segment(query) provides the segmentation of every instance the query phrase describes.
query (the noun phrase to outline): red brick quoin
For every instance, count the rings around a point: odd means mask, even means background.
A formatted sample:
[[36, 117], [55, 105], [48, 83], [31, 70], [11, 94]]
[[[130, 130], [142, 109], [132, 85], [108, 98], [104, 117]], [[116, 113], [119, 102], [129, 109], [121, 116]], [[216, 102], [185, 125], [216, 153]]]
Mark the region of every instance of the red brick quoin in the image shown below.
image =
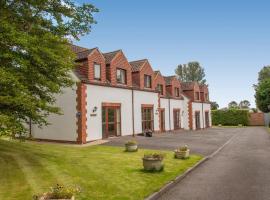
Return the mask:
[[80, 144], [85, 144], [86, 142], [86, 138], [87, 136], [86, 131], [87, 125], [86, 127], [87, 116], [87, 112], [86, 108], [87, 104], [86, 99], [86, 86], [85, 84], [80, 82], [81, 83], [77, 83], [77, 143]]

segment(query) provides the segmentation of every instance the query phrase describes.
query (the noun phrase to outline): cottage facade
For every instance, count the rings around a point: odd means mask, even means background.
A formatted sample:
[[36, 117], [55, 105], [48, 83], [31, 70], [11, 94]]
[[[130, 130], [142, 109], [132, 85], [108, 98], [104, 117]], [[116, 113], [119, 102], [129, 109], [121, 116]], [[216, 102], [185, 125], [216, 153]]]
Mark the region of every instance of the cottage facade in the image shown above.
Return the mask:
[[62, 109], [63, 115], [57, 115], [51, 114], [48, 118], [50, 125], [41, 129], [36, 126], [32, 126], [32, 136], [37, 139], [78, 143], [82, 144], [93, 141], [110, 137], [141, 134], [148, 130], [161, 133], [167, 131], [175, 131], [183, 129], [198, 129], [211, 127], [211, 121], [208, 86], [204, 85], [200, 85], [196, 83], [180, 83], [175, 76], [165, 77], [158, 71], [154, 71], [150, 63], [147, 59], [129, 62], [124, 54], [121, 50], [106, 53], [102, 53], [98, 48], [89, 49], [72, 45], [71, 47], [77, 56], [76, 62], [77, 64], [76, 69], [72, 72], [72, 76], [77, 83], [71, 88], [64, 88], [63, 94], [56, 96], [57, 101], [56, 105]]

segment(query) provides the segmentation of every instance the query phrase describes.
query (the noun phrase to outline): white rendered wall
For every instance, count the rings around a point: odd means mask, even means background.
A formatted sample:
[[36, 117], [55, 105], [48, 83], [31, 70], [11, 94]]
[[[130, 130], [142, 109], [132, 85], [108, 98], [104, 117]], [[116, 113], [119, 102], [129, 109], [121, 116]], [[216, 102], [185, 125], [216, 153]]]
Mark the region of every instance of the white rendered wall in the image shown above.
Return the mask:
[[142, 121], [141, 108], [142, 104], [149, 104], [154, 105], [153, 111], [154, 113], [154, 129], [155, 131], [159, 131], [159, 116], [158, 112], [156, 112], [158, 108], [158, 93], [142, 91], [134, 90], [134, 122], [135, 134], [143, 133], [142, 132], [142, 124], [141, 119]]
[[46, 127], [43, 127], [41, 130], [38, 126], [34, 125], [32, 127], [32, 134], [34, 138], [41, 139], [57, 140], [68, 141], [76, 141], [77, 139], [77, 128], [76, 121], [77, 123], [76, 112], [77, 114], [76, 105], [77, 105], [76, 98], [77, 97], [76, 90], [76, 86], [72, 87], [74, 88], [67, 88], [63, 89], [63, 93], [64, 94], [56, 95], [57, 102], [56, 100], [56, 106], [61, 108], [63, 115], [50, 114], [47, 119], [50, 124]]
[[[95, 140], [102, 139], [102, 103], [121, 103], [121, 136], [127, 135], [131, 135], [133, 133], [132, 124], [132, 91], [128, 89], [124, 89], [118, 88], [108, 87], [93, 85], [87, 85], [86, 94], [87, 92], [87, 123], [86, 121], [87, 127], [87, 141], [91, 141]], [[90, 116], [93, 112], [93, 107], [97, 107], [96, 116]]]
[[201, 128], [206, 128], [205, 113], [207, 110], [209, 113], [209, 124], [210, 128], [212, 126], [211, 113], [211, 108], [210, 104], [204, 103], [200, 103], [192, 102], [192, 112], [193, 130], [197, 130], [196, 129], [195, 112], [198, 111], [200, 111], [200, 124]]
[[186, 130], [190, 130], [189, 123], [189, 107], [188, 109], [189, 103], [189, 99], [187, 97], [183, 96], [184, 100], [182, 101], [183, 105], [183, 111], [184, 111], [182, 119], [183, 120], [183, 124], [182, 127]]

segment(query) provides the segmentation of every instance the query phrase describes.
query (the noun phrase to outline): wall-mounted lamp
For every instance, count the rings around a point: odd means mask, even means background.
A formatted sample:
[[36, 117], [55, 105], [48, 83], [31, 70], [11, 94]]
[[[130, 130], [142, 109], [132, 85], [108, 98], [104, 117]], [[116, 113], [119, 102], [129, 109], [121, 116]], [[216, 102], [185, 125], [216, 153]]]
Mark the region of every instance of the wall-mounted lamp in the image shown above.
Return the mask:
[[96, 112], [98, 108], [95, 106], [92, 111], [94, 114]]
[[155, 114], [158, 115], [159, 113], [159, 109], [156, 109], [156, 110]]
[[78, 118], [81, 116], [81, 112], [77, 112], [76, 115], [77, 119]]

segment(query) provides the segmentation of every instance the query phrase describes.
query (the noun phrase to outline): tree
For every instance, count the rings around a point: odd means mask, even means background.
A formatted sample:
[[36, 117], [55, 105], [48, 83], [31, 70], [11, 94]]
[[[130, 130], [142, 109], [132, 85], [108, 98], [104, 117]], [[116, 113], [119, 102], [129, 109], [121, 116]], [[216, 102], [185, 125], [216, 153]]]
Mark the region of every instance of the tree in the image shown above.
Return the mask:
[[219, 106], [217, 102], [211, 102], [211, 110], [216, 110], [220, 107]]
[[206, 82], [204, 69], [200, 64], [199, 62], [193, 61], [195, 62], [190, 62], [186, 65], [178, 65], [175, 71], [176, 75], [177, 75], [179, 80], [183, 82], [190, 82], [195, 81], [200, 83], [201, 84], [205, 84]]
[[264, 80], [266, 79], [270, 79], [270, 65], [266, 66], [264, 66], [263, 69], [259, 72], [259, 76], [258, 81], [259, 83]]
[[54, 106], [55, 100], [54, 95], [60, 93], [63, 87], [70, 87], [73, 83], [70, 75], [70, 71], [74, 66], [74, 60], [75, 56], [71, 51], [69, 46], [70, 40], [67, 38], [73, 38], [78, 40], [80, 36], [84, 35], [90, 32], [92, 23], [94, 25], [93, 13], [98, 11], [92, 4], [85, 4], [79, 5], [71, 0], [53, 0], [47, 1], [25, 0], [21, 1], [11, 0], [0, 1], [0, 132], [10, 133], [21, 132], [25, 131], [24, 124], [29, 122], [30, 119], [39, 126], [47, 125], [46, 116], [51, 113], [61, 114], [60, 108]]
[[249, 109], [250, 105], [251, 105], [249, 101], [248, 100], [244, 100], [239, 103], [239, 108], [244, 109]]
[[255, 95], [257, 107], [263, 112], [267, 113], [270, 112], [270, 79], [266, 79], [266, 80], [261, 81], [257, 86], [255, 90], [256, 90], [256, 94]]
[[238, 103], [236, 101], [232, 101], [228, 104], [228, 108], [231, 109], [235, 109], [239, 108]]

